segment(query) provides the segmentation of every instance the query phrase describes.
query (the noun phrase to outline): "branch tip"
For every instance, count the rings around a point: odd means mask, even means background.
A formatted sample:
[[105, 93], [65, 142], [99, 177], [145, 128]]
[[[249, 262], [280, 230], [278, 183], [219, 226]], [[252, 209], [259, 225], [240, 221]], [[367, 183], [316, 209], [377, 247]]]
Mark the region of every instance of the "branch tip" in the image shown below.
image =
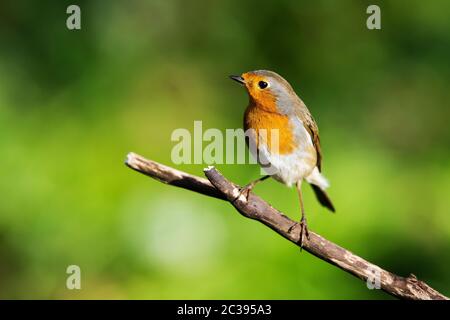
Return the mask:
[[215, 167], [210, 165], [211, 166], [209, 166], [206, 168], [204, 168], [204, 172], [207, 172], [211, 170], [215, 169]]
[[126, 157], [125, 162], [126, 165], [131, 165], [129, 164], [133, 163], [136, 158], [136, 154], [133, 152], [129, 152]]

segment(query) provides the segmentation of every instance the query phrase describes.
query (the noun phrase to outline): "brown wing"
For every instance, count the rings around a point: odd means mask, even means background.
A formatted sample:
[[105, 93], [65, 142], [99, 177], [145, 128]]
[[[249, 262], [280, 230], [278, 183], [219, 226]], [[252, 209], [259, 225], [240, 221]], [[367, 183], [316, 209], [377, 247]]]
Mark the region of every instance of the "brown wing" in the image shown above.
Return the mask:
[[316, 166], [317, 166], [319, 171], [321, 171], [321, 167], [322, 157], [320, 142], [319, 133], [317, 125], [314, 119], [309, 111], [303, 102], [299, 99], [298, 109], [296, 107], [296, 113], [304, 124], [305, 128], [309, 133], [311, 137], [314, 146], [316, 150], [317, 158]]
[[305, 127], [311, 136], [313, 143], [314, 146], [316, 150], [317, 158], [317, 162], [316, 164], [320, 172], [321, 170], [321, 166], [322, 156], [320, 142], [319, 134], [317, 125], [312, 116], [308, 113], [308, 117], [304, 117], [308, 120], [305, 121]]

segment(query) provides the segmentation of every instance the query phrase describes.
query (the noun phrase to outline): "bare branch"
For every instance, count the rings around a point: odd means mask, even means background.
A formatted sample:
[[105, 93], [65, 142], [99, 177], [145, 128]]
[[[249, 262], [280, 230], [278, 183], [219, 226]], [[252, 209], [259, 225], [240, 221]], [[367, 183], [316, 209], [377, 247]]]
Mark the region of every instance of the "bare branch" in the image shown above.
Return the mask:
[[131, 152], [127, 156], [125, 164], [134, 170], [144, 174], [166, 184], [172, 185], [200, 193], [209, 196], [221, 199], [226, 200], [225, 195], [217, 190], [207, 179], [194, 176], [147, 159], [141, 156]]
[[[125, 164], [135, 170], [160, 181], [164, 183], [180, 187], [213, 197], [228, 201], [245, 217], [259, 221], [272, 229], [288, 240], [298, 245], [300, 228], [295, 222], [271, 206], [255, 194], [250, 193], [248, 201], [243, 195], [239, 196], [239, 187], [226, 179], [213, 166], [204, 170], [208, 180], [200, 178], [144, 158], [134, 153], [129, 153]], [[321, 236], [309, 230], [310, 240], [304, 238], [303, 249], [323, 260], [365, 281], [379, 275], [381, 289], [398, 298], [412, 300], [447, 300], [449, 299], [412, 275], [406, 278], [396, 275], [373, 264], [345, 249], [327, 240]]]

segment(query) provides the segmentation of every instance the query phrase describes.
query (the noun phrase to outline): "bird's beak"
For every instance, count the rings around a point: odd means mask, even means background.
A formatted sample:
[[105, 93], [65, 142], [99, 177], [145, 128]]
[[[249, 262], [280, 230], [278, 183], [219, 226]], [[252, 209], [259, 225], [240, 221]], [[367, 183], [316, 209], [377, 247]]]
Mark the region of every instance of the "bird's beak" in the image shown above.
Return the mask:
[[245, 81], [243, 77], [241, 76], [230, 75], [229, 78], [230, 76], [230, 80], [231, 79], [241, 84], [241, 85], [245, 85]]

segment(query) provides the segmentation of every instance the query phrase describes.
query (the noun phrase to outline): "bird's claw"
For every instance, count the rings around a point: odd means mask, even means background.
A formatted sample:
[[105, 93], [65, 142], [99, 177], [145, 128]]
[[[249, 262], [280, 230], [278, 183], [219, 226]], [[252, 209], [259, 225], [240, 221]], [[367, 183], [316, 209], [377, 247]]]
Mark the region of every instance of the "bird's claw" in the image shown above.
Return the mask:
[[301, 226], [300, 233], [300, 241], [299, 239], [300, 250], [302, 250], [303, 246], [304, 237], [305, 235], [308, 240], [310, 239], [309, 234], [309, 232], [307, 226], [306, 219], [302, 219], [300, 223], [300, 228]]
[[300, 222], [296, 222], [288, 229], [288, 233], [290, 233], [293, 229], [299, 225], [300, 226], [300, 230], [299, 241], [298, 243], [300, 247], [300, 251], [301, 249], [302, 251], [305, 235], [308, 240], [310, 239], [309, 234], [309, 232], [307, 226], [306, 218], [303, 217]]
[[248, 202], [249, 194], [253, 188], [254, 187], [254, 183], [249, 183], [240, 189], [239, 193], [235, 199], [233, 200], [235, 201], [239, 198], [240, 198], [241, 195], [245, 195], [246, 202], [247, 200]]
[[298, 225], [300, 224], [297, 222], [296, 222], [291, 226], [289, 227], [288, 232], [288, 233], [292, 233], [290, 232]]

